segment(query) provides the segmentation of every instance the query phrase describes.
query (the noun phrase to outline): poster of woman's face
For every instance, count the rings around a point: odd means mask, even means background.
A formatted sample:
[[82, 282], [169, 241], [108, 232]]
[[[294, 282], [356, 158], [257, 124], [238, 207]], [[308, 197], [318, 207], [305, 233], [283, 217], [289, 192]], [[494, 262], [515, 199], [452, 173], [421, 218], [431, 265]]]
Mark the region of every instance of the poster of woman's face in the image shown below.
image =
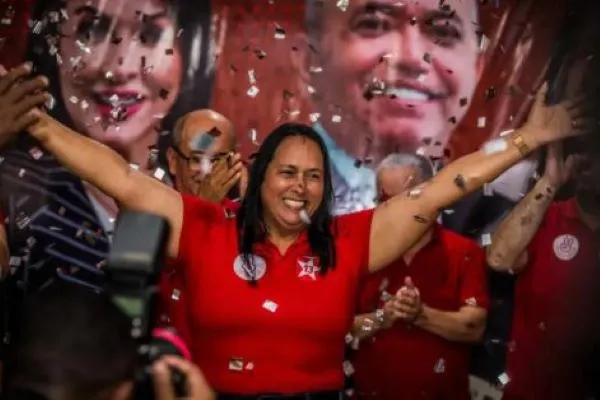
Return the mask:
[[210, 2], [195, 2], [187, 0], [68, 0], [61, 4], [57, 2], [40, 2], [36, 19], [39, 24], [39, 32], [34, 28], [30, 36], [29, 52], [38, 71], [49, 76], [56, 103], [51, 111], [64, 123], [76, 130], [115, 149], [132, 163], [144, 166], [150, 148], [157, 145], [161, 130], [168, 130], [177, 118], [190, 111], [209, 106], [214, 68], [212, 55], [218, 45], [213, 38], [215, 20], [210, 13]]

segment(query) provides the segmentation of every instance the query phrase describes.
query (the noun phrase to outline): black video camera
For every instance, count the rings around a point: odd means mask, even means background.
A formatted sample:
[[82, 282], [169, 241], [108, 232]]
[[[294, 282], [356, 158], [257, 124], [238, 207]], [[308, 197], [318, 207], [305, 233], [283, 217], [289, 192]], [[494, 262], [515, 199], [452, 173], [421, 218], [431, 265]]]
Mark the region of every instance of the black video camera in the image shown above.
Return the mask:
[[[146, 213], [126, 211], [122, 213], [118, 219], [106, 268], [106, 291], [112, 300], [131, 320], [131, 335], [138, 343], [139, 366], [135, 375], [134, 399], [155, 399], [151, 364], [165, 355], [174, 355], [189, 359], [189, 350], [173, 331], [154, 329], [160, 275], [165, 257], [169, 230], [169, 226], [166, 220], [156, 215]], [[186, 377], [178, 371], [171, 369], [171, 379], [177, 397], [186, 397]]]

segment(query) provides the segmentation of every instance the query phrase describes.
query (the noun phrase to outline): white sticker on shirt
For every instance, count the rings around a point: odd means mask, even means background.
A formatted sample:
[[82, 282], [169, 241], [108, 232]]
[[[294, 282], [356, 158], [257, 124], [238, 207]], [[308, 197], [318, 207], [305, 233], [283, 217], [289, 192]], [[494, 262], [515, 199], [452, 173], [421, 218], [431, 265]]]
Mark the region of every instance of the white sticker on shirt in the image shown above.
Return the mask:
[[580, 245], [578, 240], [575, 236], [568, 234], [564, 234], [555, 238], [553, 245], [554, 255], [555, 253], [556, 257], [563, 261], [569, 261], [573, 259], [578, 254]]
[[[240, 278], [244, 280], [248, 281], [252, 280], [252, 271], [250, 266], [246, 265], [242, 256], [243, 255], [238, 255], [235, 259], [233, 265], [233, 269], [235, 274]], [[255, 280], [259, 280], [265, 275], [266, 271], [266, 261], [261, 257], [254, 255], [250, 255], [249, 257], [251, 261], [255, 268]]]

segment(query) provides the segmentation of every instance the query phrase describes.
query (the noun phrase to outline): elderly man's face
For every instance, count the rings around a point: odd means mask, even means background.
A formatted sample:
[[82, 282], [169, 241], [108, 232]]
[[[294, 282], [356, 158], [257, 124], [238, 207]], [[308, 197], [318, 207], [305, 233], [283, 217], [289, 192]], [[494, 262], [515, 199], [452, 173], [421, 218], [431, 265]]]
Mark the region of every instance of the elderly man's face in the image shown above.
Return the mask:
[[411, 165], [394, 165], [380, 168], [377, 175], [377, 180], [378, 196], [380, 201], [384, 201], [391, 197], [395, 196], [421, 183], [422, 179], [418, 169]]
[[[326, 129], [341, 146], [356, 157], [364, 157], [368, 147], [375, 161], [393, 151], [414, 151], [425, 141], [445, 145], [455, 125], [464, 117], [476, 86], [481, 70], [475, 19], [477, 12], [475, 0], [455, 0], [446, 2], [448, 9], [440, 9], [440, 0], [375, 0], [353, 0], [346, 12], [336, 9], [334, 1], [325, 5], [322, 22], [323, 32], [310, 65], [321, 67], [323, 72], [312, 74], [312, 85], [316, 88], [318, 105], [322, 113], [341, 115], [342, 121], [337, 123], [328, 118], [323, 120]], [[369, 99], [365, 95], [365, 88], [375, 79], [385, 82], [389, 90], [386, 95]], [[373, 140], [368, 144], [367, 136], [371, 136]]]
[[[171, 149], [171, 155], [169, 158], [169, 165], [171, 173], [175, 176], [175, 184], [177, 190], [185, 193], [193, 194], [197, 193], [198, 185], [201, 180], [206, 176], [206, 162], [216, 156], [232, 151], [234, 147], [235, 143], [234, 133], [228, 129], [227, 125], [215, 127], [215, 123], [209, 120], [193, 120], [186, 123], [183, 129], [179, 146], [180, 155]], [[197, 143], [200, 137], [206, 137], [213, 128], [217, 128], [220, 134], [211, 136], [210, 146], [201, 150], [194, 148], [194, 144]]]

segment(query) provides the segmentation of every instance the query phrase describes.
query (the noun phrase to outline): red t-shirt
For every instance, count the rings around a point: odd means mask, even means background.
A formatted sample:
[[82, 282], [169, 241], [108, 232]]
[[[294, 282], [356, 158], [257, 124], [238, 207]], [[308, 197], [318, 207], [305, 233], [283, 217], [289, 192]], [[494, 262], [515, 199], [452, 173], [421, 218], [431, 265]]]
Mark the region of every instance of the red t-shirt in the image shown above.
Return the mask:
[[548, 345], [547, 341], [555, 338], [564, 328], [561, 322], [569, 304], [570, 290], [578, 278], [580, 287], [586, 278], [595, 275], [584, 272], [594, 265], [596, 250], [593, 240], [593, 232], [580, 220], [575, 200], [554, 203], [550, 206], [540, 227], [528, 248], [528, 264], [518, 277], [515, 292], [515, 307], [512, 325], [512, 335], [507, 354], [507, 372], [509, 380], [503, 399], [577, 399], [574, 389], [581, 386], [570, 378], [556, 372], [551, 373], [552, 379], [548, 379], [545, 365], [553, 355], [543, 354], [554, 351]]
[[[160, 292], [158, 306], [159, 325], [174, 328], [178, 335], [188, 346], [191, 341], [187, 316], [185, 296], [185, 279], [183, 279], [183, 272], [174, 260], [167, 260], [161, 274], [160, 287]], [[225, 215], [229, 218], [233, 218], [238, 210], [240, 205], [239, 202], [226, 199], [221, 203]]]
[[[469, 399], [468, 378], [470, 347], [468, 343], [453, 342], [415, 326], [399, 321], [392, 327], [378, 332], [372, 337], [361, 342], [354, 361], [355, 375], [355, 390], [358, 398], [371, 399], [450, 399], [454, 400]], [[476, 305], [487, 309], [488, 301], [486, 271], [484, 251], [474, 242], [436, 225], [430, 242], [417, 253], [409, 265], [400, 259], [388, 267], [370, 276], [365, 282], [360, 293], [359, 314], [370, 313], [383, 306], [382, 295], [383, 290], [393, 295], [403, 286], [405, 277], [410, 276], [420, 292], [423, 301], [427, 306], [444, 311], [457, 311], [465, 305]]]
[[254, 257], [257, 268], [257, 284], [251, 286], [238, 253], [236, 220], [225, 216], [221, 208], [196, 198], [183, 195], [184, 210], [179, 253], [179, 260], [185, 268], [188, 319], [192, 336], [191, 348], [194, 360], [202, 370], [211, 386], [218, 392], [244, 394], [273, 393], [293, 393], [343, 388], [344, 337], [351, 327], [357, 296], [359, 277], [367, 271], [370, 228], [373, 211], [366, 211], [335, 218], [333, 223], [337, 261], [335, 268], [323, 276], [318, 273], [318, 261], [311, 253], [306, 233], [302, 234], [283, 255], [269, 241], [255, 246]]

